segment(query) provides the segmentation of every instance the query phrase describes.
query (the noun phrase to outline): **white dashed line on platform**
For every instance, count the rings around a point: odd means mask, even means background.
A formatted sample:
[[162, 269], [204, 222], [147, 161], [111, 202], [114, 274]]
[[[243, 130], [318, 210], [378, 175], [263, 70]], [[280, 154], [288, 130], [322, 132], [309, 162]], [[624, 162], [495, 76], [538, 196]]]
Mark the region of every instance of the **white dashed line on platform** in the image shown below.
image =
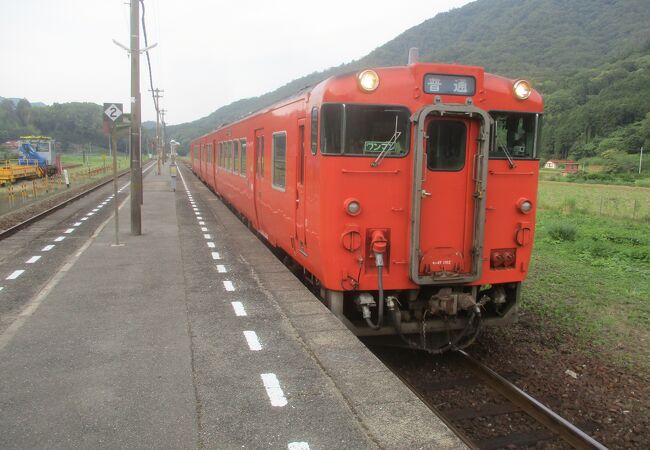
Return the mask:
[[232, 292], [235, 291], [235, 288], [232, 282], [228, 280], [224, 281], [223, 280], [224, 289], [225, 287], [226, 291]]
[[220, 253], [218, 252], [212, 252], [211, 255], [212, 253], [212, 258], [215, 260], [220, 260], [221, 258]]
[[85, 215], [89, 217], [95, 214], [92, 212], [88, 213]]
[[70, 228], [65, 231], [64, 232], [65, 234], [69, 234], [75, 231], [75, 228]]
[[204, 238], [207, 239], [212, 239], [212, 238], [210, 234], [204, 234]]
[[203, 220], [203, 218], [199, 215], [197, 215], [197, 220]]
[[201, 231], [206, 232], [208, 231], [208, 228], [206, 227], [201, 227]]
[[206, 222], [202, 221], [197, 222], [200, 224], [198, 225], [205, 225], [205, 223]]
[[45, 252], [49, 251], [56, 246], [51, 244], [49, 245], [47, 245], [42, 248], [41, 251]]
[[83, 221], [86, 221], [88, 218], [89, 217], [84, 217], [79, 220]]
[[64, 236], [60, 236], [58, 237], [53, 241], [57, 242], [60, 242], [64, 240], [65, 238]]
[[272, 373], [265, 374], [261, 374], [261, 377], [268, 396], [270, 400], [272, 406], [283, 407], [288, 403], [280, 386], [279, 381], [276, 375]]
[[233, 308], [235, 312], [236, 316], [247, 316], [247, 314], [243, 305], [241, 302], [231, 302]]
[[97, 209], [93, 209], [92, 212], [94, 213], [99, 211], [99, 209], [95, 208]]
[[37, 256], [33, 256], [25, 262], [27, 263], [25, 264], [32, 264], [38, 261], [41, 257], [40, 255], [35, 255]]
[[288, 444], [288, 450], [310, 450], [309, 444], [306, 442], [292, 442]]
[[244, 336], [251, 351], [258, 351], [262, 350], [262, 346], [255, 332], [256, 331], [243, 331]]
[[216, 247], [214, 242], [207, 242], [207, 246], [210, 248], [214, 248]]
[[13, 280], [18, 278], [21, 274], [25, 272], [25, 270], [16, 270], [10, 274], [6, 279], [7, 280]]
[[223, 265], [216, 265], [217, 271], [220, 273], [227, 273], [227, 270], [225, 266]]
[[76, 227], [80, 226], [81, 225], [83, 224], [81, 222], [77, 222], [73, 225]]

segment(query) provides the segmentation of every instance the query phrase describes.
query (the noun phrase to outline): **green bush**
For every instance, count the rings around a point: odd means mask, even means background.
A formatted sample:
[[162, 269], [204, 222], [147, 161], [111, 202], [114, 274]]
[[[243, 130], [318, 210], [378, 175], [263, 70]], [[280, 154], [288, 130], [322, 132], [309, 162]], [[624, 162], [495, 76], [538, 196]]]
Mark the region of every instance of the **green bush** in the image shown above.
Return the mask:
[[555, 223], [548, 226], [548, 233], [551, 238], [557, 241], [575, 241], [577, 237], [577, 229], [575, 225], [568, 223]]

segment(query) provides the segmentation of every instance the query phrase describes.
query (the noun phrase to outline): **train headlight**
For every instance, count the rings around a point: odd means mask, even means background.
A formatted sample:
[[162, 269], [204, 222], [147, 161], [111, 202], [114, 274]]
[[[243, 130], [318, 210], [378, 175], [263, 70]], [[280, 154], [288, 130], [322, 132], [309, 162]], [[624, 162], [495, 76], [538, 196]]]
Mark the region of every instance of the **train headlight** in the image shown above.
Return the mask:
[[366, 92], [372, 92], [376, 90], [379, 85], [379, 77], [377, 73], [373, 70], [364, 70], [358, 74], [357, 80], [360, 89]]
[[527, 214], [531, 211], [533, 206], [531, 201], [530, 201], [526, 199], [520, 199], [518, 203], [518, 207], [521, 212], [525, 214]]
[[513, 85], [513, 92], [516, 97], [520, 100], [525, 100], [531, 95], [532, 91], [532, 86], [528, 81], [524, 80], [517, 80]]
[[355, 199], [347, 199], [344, 204], [345, 210], [349, 215], [354, 216], [358, 215], [359, 214], [361, 210], [360, 203]]

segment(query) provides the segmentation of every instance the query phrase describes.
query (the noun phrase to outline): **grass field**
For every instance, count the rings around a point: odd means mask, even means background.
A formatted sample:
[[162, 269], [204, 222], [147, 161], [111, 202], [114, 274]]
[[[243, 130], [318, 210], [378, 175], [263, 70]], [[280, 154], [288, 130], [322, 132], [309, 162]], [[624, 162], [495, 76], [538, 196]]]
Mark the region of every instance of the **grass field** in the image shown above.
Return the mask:
[[650, 222], [650, 189], [641, 187], [610, 185], [585, 184], [545, 181], [539, 181], [538, 208], [545, 210], [551, 209], [562, 210], [566, 212], [581, 212], [598, 215], [614, 217], [638, 219]]
[[[581, 185], [570, 183], [540, 182], [538, 225], [529, 279], [525, 282], [522, 300], [523, 309], [537, 314], [574, 331], [585, 343], [594, 344], [607, 351], [618, 361], [648, 370], [650, 366], [650, 228], [650, 189], [615, 186]], [[636, 220], [632, 218], [632, 209], [636, 202]]]

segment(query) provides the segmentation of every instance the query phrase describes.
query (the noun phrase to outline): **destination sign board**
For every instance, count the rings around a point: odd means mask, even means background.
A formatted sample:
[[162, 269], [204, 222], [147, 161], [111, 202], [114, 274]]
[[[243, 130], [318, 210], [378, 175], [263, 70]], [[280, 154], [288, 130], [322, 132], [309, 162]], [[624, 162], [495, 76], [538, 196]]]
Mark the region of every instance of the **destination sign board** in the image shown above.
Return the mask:
[[426, 74], [424, 78], [424, 92], [430, 94], [456, 95], [471, 96], [475, 94], [476, 90], [476, 81], [474, 77], [468, 76], [445, 75], [437, 74]]

